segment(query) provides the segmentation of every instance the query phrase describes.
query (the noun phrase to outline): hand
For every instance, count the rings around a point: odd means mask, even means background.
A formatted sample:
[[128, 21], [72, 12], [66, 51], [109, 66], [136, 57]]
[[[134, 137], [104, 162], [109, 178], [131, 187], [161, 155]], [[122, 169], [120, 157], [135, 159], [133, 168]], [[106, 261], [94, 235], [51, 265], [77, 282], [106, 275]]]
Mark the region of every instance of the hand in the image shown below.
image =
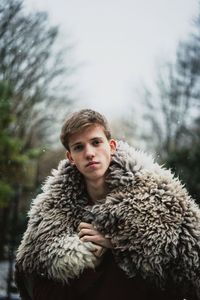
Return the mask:
[[[112, 248], [112, 244], [110, 240], [110, 239], [107, 238], [101, 233], [91, 224], [83, 222], [81, 222], [78, 228], [78, 235], [81, 241], [86, 242], [92, 242], [97, 245], [101, 246], [105, 248]], [[98, 254], [98, 251], [97, 252]]]

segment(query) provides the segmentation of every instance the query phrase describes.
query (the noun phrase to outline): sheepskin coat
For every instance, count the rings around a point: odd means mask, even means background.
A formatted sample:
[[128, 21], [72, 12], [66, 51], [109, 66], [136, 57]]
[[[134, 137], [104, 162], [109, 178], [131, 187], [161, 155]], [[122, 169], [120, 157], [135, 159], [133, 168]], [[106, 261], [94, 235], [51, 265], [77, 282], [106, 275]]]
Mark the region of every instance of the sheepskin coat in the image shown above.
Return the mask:
[[29, 215], [29, 223], [17, 252], [16, 265], [18, 271], [28, 275], [37, 274], [56, 281], [67, 283], [69, 279], [77, 278], [86, 269], [94, 267], [94, 257], [91, 251], [94, 245], [90, 242], [83, 242], [78, 238], [77, 229], [81, 221], [91, 223], [107, 237], [111, 239], [113, 246], [112, 253], [117, 264], [130, 278], [138, 274], [143, 278], [152, 281], [163, 289], [169, 281], [181, 286], [192, 288], [199, 297], [200, 283], [200, 210], [178, 179], [168, 170], [155, 163], [151, 157], [142, 152], [138, 151], [122, 142], [118, 142], [117, 150], [112, 159], [106, 180], [109, 192], [106, 198], [94, 205], [90, 205], [82, 176], [79, 171], [66, 160], [61, 161], [58, 167], [47, 180], [43, 187], [43, 192], [33, 201]]

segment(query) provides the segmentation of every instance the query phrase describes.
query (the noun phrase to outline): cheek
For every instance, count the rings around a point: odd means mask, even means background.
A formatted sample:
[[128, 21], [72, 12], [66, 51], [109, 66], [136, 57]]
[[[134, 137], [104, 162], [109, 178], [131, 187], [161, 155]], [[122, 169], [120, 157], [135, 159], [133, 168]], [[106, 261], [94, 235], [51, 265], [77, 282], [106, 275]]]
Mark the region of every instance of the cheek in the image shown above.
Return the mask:
[[83, 168], [79, 163], [75, 162], [74, 164], [80, 173], [84, 172], [83, 171]]
[[73, 162], [75, 166], [79, 169], [81, 159], [80, 161], [80, 159], [78, 155], [74, 155], [76, 156], [73, 156]]
[[110, 164], [111, 160], [111, 155], [110, 150], [109, 152], [107, 148], [107, 151], [104, 152], [105, 163]]
[[75, 160], [75, 164], [78, 169], [81, 167], [80, 161], [79, 160]]

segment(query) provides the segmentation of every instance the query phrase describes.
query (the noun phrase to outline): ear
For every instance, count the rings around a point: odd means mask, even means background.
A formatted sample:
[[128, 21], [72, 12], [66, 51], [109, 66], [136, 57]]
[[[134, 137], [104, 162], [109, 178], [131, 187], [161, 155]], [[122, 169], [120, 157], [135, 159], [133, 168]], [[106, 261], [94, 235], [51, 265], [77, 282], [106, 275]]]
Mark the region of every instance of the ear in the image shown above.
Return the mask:
[[73, 163], [74, 165], [74, 161], [71, 155], [70, 151], [66, 151], [66, 156], [72, 165]]
[[110, 147], [111, 151], [111, 154], [114, 154], [116, 150], [117, 144], [115, 140], [113, 139], [112, 138], [109, 142]]

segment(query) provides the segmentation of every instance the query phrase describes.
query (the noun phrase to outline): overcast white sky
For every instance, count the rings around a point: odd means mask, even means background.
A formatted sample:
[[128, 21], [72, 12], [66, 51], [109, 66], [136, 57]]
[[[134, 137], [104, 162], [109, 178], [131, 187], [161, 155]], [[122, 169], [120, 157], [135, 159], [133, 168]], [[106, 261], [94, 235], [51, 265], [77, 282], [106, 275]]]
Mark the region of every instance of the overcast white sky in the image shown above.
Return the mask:
[[90, 107], [98, 110], [108, 116], [118, 115], [126, 110], [131, 98], [134, 96], [133, 89], [141, 82], [152, 83], [155, 76], [156, 68], [156, 61], [162, 59], [169, 59], [173, 58], [179, 40], [185, 38], [192, 27], [192, 19], [196, 14], [198, 10], [198, 0], [24, 0], [30, 9], [38, 9], [48, 11], [52, 23], [59, 25], [64, 39], [70, 33], [70, 38], [76, 45], [74, 51], [74, 57], [76, 61], [84, 64], [81, 69], [77, 70], [76, 79], [77, 84], [76, 89], [76, 93], [80, 99], [80, 107]]

